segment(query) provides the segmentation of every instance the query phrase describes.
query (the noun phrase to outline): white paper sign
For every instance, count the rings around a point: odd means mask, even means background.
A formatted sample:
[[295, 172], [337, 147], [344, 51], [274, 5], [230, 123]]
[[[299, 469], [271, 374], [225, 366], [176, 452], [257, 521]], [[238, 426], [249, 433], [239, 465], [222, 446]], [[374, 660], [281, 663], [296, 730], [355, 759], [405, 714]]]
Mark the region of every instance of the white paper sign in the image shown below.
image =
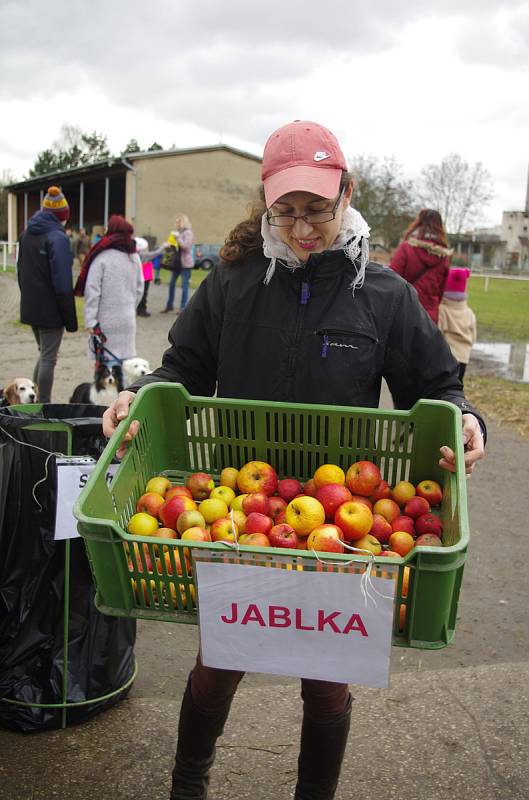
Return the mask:
[[213, 667], [317, 679], [376, 687], [387, 687], [389, 683], [390, 655], [394, 606], [395, 580], [376, 577], [371, 577], [371, 593], [375, 600], [368, 599], [367, 606], [361, 589], [361, 575], [347, 573], [294, 571], [278, 568], [202, 561], [196, 560], [202, 661], [205, 665]]
[[[72, 511], [73, 505], [93, 470], [96, 463], [92, 457], [72, 457], [57, 461], [57, 496], [54, 540], [60, 540], [78, 538], [77, 523]], [[113, 477], [119, 464], [110, 464], [107, 471], [107, 481]]]

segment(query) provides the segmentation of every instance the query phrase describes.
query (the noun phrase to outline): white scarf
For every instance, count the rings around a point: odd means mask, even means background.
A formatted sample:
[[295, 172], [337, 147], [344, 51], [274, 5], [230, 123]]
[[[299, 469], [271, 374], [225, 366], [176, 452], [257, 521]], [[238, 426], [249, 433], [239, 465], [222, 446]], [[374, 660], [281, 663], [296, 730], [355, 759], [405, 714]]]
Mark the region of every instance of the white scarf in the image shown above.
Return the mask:
[[[365, 276], [365, 271], [369, 258], [369, 242], [370, 228], [360, 213], [349, 205], [343, 213], [341, 227], [337, 237], [330, 249], [335, 250], [342, 250], [355, 268], [356, 275], [349, 287], [354, 294], [355, 289], [362, 287]], [[304, 263], [296, 255], [293, 251], [280, 237], [277, 227], [269, 225], [265, 213], [262, 218], [261, 232], [263, 239], [263, 251], [265, 256], [271, 260], [263, 282], [268, 285], [274, 274], [277, 260], [292, 270], [303, 267]]]

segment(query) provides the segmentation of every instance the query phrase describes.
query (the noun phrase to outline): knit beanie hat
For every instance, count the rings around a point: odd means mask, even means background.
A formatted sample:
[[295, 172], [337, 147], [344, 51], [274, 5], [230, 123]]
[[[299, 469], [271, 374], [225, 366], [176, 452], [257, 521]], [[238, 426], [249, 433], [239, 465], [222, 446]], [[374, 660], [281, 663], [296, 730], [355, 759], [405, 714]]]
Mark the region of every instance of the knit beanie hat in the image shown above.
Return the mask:
[[466, 288], [468, 279], [471, 273], [469, 268], [460, 268], [454, 267], [449, 270], [444, 292], [444, 296], [453, 300], [465, 300], [467, 297]]
[[48, 189], [42, 203], [42, 210], [51, 211], [57, 218], [61, 222], [69, 219], [70, 211], [68, 203], [60, 188], [56, 186], [51, 186]]

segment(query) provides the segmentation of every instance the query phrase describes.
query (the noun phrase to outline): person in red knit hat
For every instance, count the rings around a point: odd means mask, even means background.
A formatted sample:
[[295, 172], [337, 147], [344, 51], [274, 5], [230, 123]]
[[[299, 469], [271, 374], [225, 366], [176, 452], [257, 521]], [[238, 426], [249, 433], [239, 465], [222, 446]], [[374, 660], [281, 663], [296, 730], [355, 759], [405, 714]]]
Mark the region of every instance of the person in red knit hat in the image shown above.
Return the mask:
[[44, 403], [50, 403], [55, 366], [64, 330], [74, 332], [78, 329], [72, 281], [72, 269], [73, 257], [68, 238], [63, 229], [69, 217], [69, 205], [60, 188], [51, 185], [43, 199], [41, 209], [32, 216], [20, 239], [17, 266], [18, 280], [21, 294], [20, 317], [22, 323], [31, 325], [39, 350], [39, 357], [34, 367], [33, 381], [38, 384], [40, 401]]
[[441, 216], [438, 211], [431, 209], [423, 209], [405, 231], [401, 242], [392, 257], [390, 267], [416, 288], [420, 302], [432, 320], [437, 323], [439, 306], [444, 290], [449, 268], [449, 259], [453, 251], [449, 249]]

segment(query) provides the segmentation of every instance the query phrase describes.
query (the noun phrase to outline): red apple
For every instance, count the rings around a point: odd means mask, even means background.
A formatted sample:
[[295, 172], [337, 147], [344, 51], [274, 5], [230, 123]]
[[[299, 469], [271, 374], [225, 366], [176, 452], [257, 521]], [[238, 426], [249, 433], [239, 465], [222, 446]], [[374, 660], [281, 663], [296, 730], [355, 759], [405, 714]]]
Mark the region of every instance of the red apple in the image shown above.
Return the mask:
[[304, 537], [300, 538], [298, 536], [298, 542], [296, 548], [298, 550], [307, 550], [307, 541], [308, 537]]
[[404, 507], [404, 511], [405, 515], [412, 517], [415, 519], [420, 516], [426, 514], [430, 511], [430, 506], [428, 502], [425, 498], [416, 495], [407, 502]]
[[440, 537], [432, 533], [425, 533], [420, 535], [415, 542], [415, 547], [442, 547], [443, 545], [442, 541]]
[[250, 493], [245, 496], [242, 502], [242, 509], [245, 514], [248, 515], [253, 512], [267, 515], [269, 511], [269, 496], [263, 492], [258, 491], [256, 492]]
[[257, 533], [268, 534], [275, 522], [270, 517], [258, 512], [251, 512], [247, 517], [245, 524], [245, 534]]
[[358, 539], [370, 532], [373, 521], [373, 515], [370, 509], [363, 503], [354, 500], [343, 503], [336, 511], [334, 519], [335, 524], [341, 528], [346, 539], [351, 540]]
[[248, 546], [259, 547], [271, 547], [270, 542], [267, 535], [263, 533], [257, 532], [252, 533], [244, 534], [244, 543], [241, 536], [240, 543]]
[[286, 509], [285, 509], [279, 513], [274, 519], [275, 524], [281, 524], [286, 522]]
[[241, 493], [248, 493], [263, 492], [268, 496], [273, 495], [277, 488], [278, 482], [276, 471], [270, 464], [260, 461], [251, 461], [244, 465], [239, 471], [237, 478], [237, 485]]
[[417, 484], [416, 491], [417, 495], [427, 500], [431, 506], [435, 506], [441, 503], [443, 492], [440, 484], [432, 480], [423, 480]]
[[352, 494], [354, 495], [351, 495], [351, 499], [363, 503], [371, 510], [373, 510], [373, 505], [374, 505], [370, 498], [360, 495], [356, 494]]
[[404, 556], [413, 549], [415, 543], [413, 537], [408, 533], [404, 531], [396, 531], [390, 536], [389, 543], [391, 549], [399, 554], [399, 555]]
[[401, 513], [398, 504], [393, 500], [389, 498], [383, 498], [375, 503], [373, 507], [373, 513], [380, 514], [384, 517], [391, 523]]
[[166, 501], [170, 499], [175, 496], [186, 496], [193, 500], [192, 492], [185, 486], [179, 485], [177, 486], [171, 486], [165, 494], [165, 499]]
[[181, 495], [178, 496], [175, 496], [164, 502], [159, 511], [158, 515], [163, 526], [175, 529], [177, 529], [177, 521], [180, 514], [186, 511], [197, 510], [196, 503], [188, 497]]
[[297, 549], [298, 538], [293, 528], [289, 524], [275, 524], [267, 534], [272, 547], [288, 548]]
[[394, 487], [392, 491], [392, 498], [397, 502], [400, 507], [404, 507], [407, 501], [417, 494], [414, 486], [411, 482], [404, 480], [400, 480]]
[[282, 497], [274, 495], [267, 499], [269, 500], [268, 508], [268, 514], [275, 521], [278, 515], [285, 510], [287, 506], [287, 502]]
[[233, 542], [237, 540], [238, 534], [238, 528], [236, 524], [232, 522], [231, 518], [227, 517], [225, 518], [220, 518], [213, 521], [210, 528], [210, 534], [212, 542], [219, 541], [224, 541]]
[[186, 482], [186, 487], [192, 492], [193, 499], [201, 501], [209, 497], [210, 492], [215, 486], [214, 480], [210, 475], [203, 472], [196, 472], [189, 476]]
[[380, 556], [395, 558], [401, 558], [400, 554], [392, 550], [382, 550], [380, 554]]
[[344, 484], [325, 484], [316, 490], [315, 497], [322, 505], [325, 511], [326, 520], [333, 520], [337, 509], [342, 503], [353, 500], [350, 490]]
[[387, 542], [393, 530], [391, 525], [385, 517], [376, 513], [373, 516], [373, 521], [371, 529], [369, 533], [370, 535], [375, 537], [381, 543]]
[[148, 513], [152, 516], [157, 517], [160, 509], [163, 505], [165, 501], [163, 496], [154, 492], [146, 492], [138, 500], [136, 506], [136, 511]]
[[364, 496], [369, 497], [381, 481], [382, 479], [378, 466], [372, 462], [368, 461], [359, 461], [352, 464], [349, 468], [346, 474], [346, 484], [352, 494], [358, 494]]
[[302, 492], [302, 486], [300, 482], [293, 478], [286, 478], [279, 481], [277, 489], [278, 494], [287, 504], [296, 496]]
[[398, 515], [391, 523], [392, 531], [406, 531], [415, 537], [415, 526], [413, 518], [405, 515]]
[[326, 552], [344, 553], [343, 539], [344, 537], [343, 532], [339, 526], [332, 524], [322, 524], [312, 530], [307, 539], [307, 549]]
[[388, 482], [382, 479], [370, 495], [369, 498], [373, 504], [380, 499], [391, 498], [392, 496], [392, 492]]
[[182, 533], [180, 538], [183, 540], [198, 541], [211, 542], [211, 537], [209, 531], [204, 528], [197, 526], [195, 526], [188, 529]]
[[317, 490], [317, 488], [314, 480], [315, 479], [311, 478], [305, 482], [303, 486], [303, 494], [314, 497]]
[[440, 537], [443, 530], [441, 520], [435, 515], [431, 513], [427, 513], [416, 518], [415, 523], [415, 528], [418, 535], [429, 534], [433, 534]]

